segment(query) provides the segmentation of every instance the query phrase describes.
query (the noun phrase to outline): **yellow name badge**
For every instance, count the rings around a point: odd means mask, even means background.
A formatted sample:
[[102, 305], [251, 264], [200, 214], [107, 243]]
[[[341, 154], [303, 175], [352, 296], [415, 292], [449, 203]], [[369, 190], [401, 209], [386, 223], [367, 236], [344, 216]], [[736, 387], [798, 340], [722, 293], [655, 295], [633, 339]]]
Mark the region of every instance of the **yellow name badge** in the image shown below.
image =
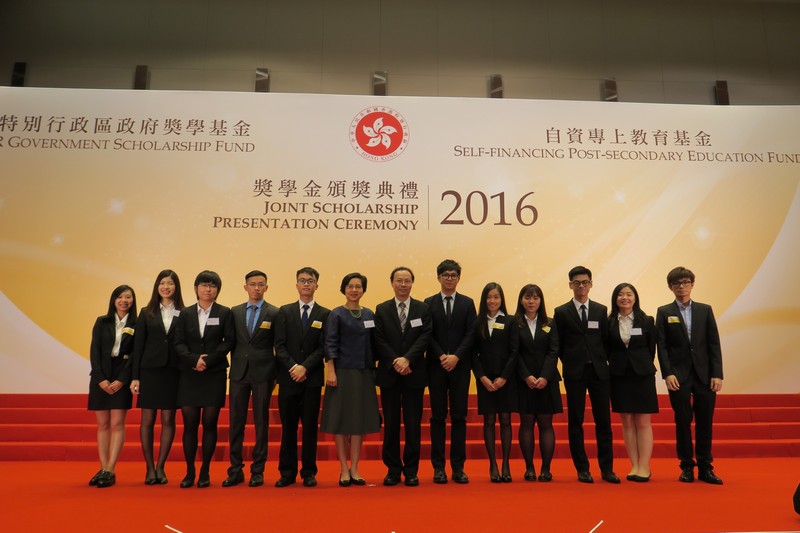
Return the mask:
[[130, 327], [126, 327], [122, 329], [123, 334], [134, 335], [134, 329]]
[[541, 329], [546, 333], [549, 333], [551, 331], [551, 327], [549, 326], [545, 326]]
[[668, 323], [680, 323], [680, 318], [676, 316], [669, 316], [668, 319]]
[[495, 322], [492, 327], [492, 329], [504, 329], [505, 325], [506, 324], [502, 323]]
[[317, 329], [321, 329], [322, 327], [322, 322], [316, 320], [312, 322], [311, 327]]
[[271, 322], [265, 321], [260, 324], [260, 329], [271, 329]]

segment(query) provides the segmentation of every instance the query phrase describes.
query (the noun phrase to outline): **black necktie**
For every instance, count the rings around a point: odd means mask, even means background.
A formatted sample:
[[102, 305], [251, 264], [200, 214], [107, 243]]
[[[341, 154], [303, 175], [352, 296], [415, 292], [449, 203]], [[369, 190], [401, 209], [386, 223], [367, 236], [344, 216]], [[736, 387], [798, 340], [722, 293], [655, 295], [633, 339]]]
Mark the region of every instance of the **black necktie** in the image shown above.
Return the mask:
[[253, 336], [256, 324], [258, 313], [258, 307], [254, 305], [250, 305], [251, 312], [250, 322], [248, 328], [251, 338]]
[[302, 307], [303, 310], [301, 318], [303, 328], [304, 332], [308, 327], [309, 323], [309, 313], [308, 315], [309, 305], [305, 303]]
[[453, 297], [451, 296], [446, 296], [445, 299], [446, 304], [445, 307], [446, 314], [446, 318], [450, 319], [451, 318], [452, 310], [452, 301]]
[[588, 328], [588, 319], [586, 310], [586, 306], [587, 305], [583, 304], [580, 306], [581, 312], [581, 318], [582, 324], [584, 328]]

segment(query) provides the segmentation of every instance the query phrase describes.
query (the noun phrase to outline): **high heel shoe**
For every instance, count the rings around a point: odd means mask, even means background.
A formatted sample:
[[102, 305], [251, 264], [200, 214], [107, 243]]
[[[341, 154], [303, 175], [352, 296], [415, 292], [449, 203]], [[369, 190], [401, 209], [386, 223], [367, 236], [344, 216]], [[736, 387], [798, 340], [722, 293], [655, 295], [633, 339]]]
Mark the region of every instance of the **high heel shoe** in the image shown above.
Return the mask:
[[512, 479], [508, 465], [504, 465], [502, 469], [502, 473], [500, 477], [501, 482], [505, 483], [509, 483], [512, 482]]
[[168, 483], [168, 479], [163, 468], [161, 469], [156, 468], [156, 484], [163, 485], [167, 484]]
[[501, 479], [496, 465], [492, 465], [489, 470], [490, 480], [493, 483], [500, 483]]
[[198, 478], [197, 487], [200, 488], [206, 488], [210, 486], [210, 477], [208, 472], [203, 472], [201, 471]]
[[156, 471], [149, 471], [146, 473], [146, 477], [144, 483], [146, 485], [154, 485], [158, 483], [158, 477], [155, 472]]
[[537, 478], [536, 473], [533, 469], [529, 470], [526, 470], [524, 477], [525, 481], [531, 482], [535, 482]]

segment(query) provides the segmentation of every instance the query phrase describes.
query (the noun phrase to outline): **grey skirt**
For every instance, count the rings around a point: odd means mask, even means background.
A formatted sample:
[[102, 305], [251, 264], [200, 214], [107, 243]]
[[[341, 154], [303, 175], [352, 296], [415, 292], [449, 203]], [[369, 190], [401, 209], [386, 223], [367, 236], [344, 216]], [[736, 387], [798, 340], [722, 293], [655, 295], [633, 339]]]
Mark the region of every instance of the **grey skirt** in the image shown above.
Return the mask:
[[343, 435], [361, 435], [380, 432], [381, 422], [373, 375], [371, 369], [336, 369], [337, 387], [326, 386], [324, 395], [320, 431], [327, 433]]

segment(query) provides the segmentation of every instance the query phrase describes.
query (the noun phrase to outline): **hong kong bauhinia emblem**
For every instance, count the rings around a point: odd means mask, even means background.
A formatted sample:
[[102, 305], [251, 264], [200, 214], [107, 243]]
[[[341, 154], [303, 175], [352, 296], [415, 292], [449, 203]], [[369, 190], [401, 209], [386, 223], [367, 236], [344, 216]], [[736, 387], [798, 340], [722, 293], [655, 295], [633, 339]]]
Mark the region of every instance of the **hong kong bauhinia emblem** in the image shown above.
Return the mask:
[[351, 145], [360, 156], [366, 159], [374, 161], [389, 161], [399, 156], [405, 149], [409, 140], [409, 127], [403, 116], [395, 110], [384, 106], [375, 106], [364, 109], [356, 115], [351, 123], [349, 133]]

